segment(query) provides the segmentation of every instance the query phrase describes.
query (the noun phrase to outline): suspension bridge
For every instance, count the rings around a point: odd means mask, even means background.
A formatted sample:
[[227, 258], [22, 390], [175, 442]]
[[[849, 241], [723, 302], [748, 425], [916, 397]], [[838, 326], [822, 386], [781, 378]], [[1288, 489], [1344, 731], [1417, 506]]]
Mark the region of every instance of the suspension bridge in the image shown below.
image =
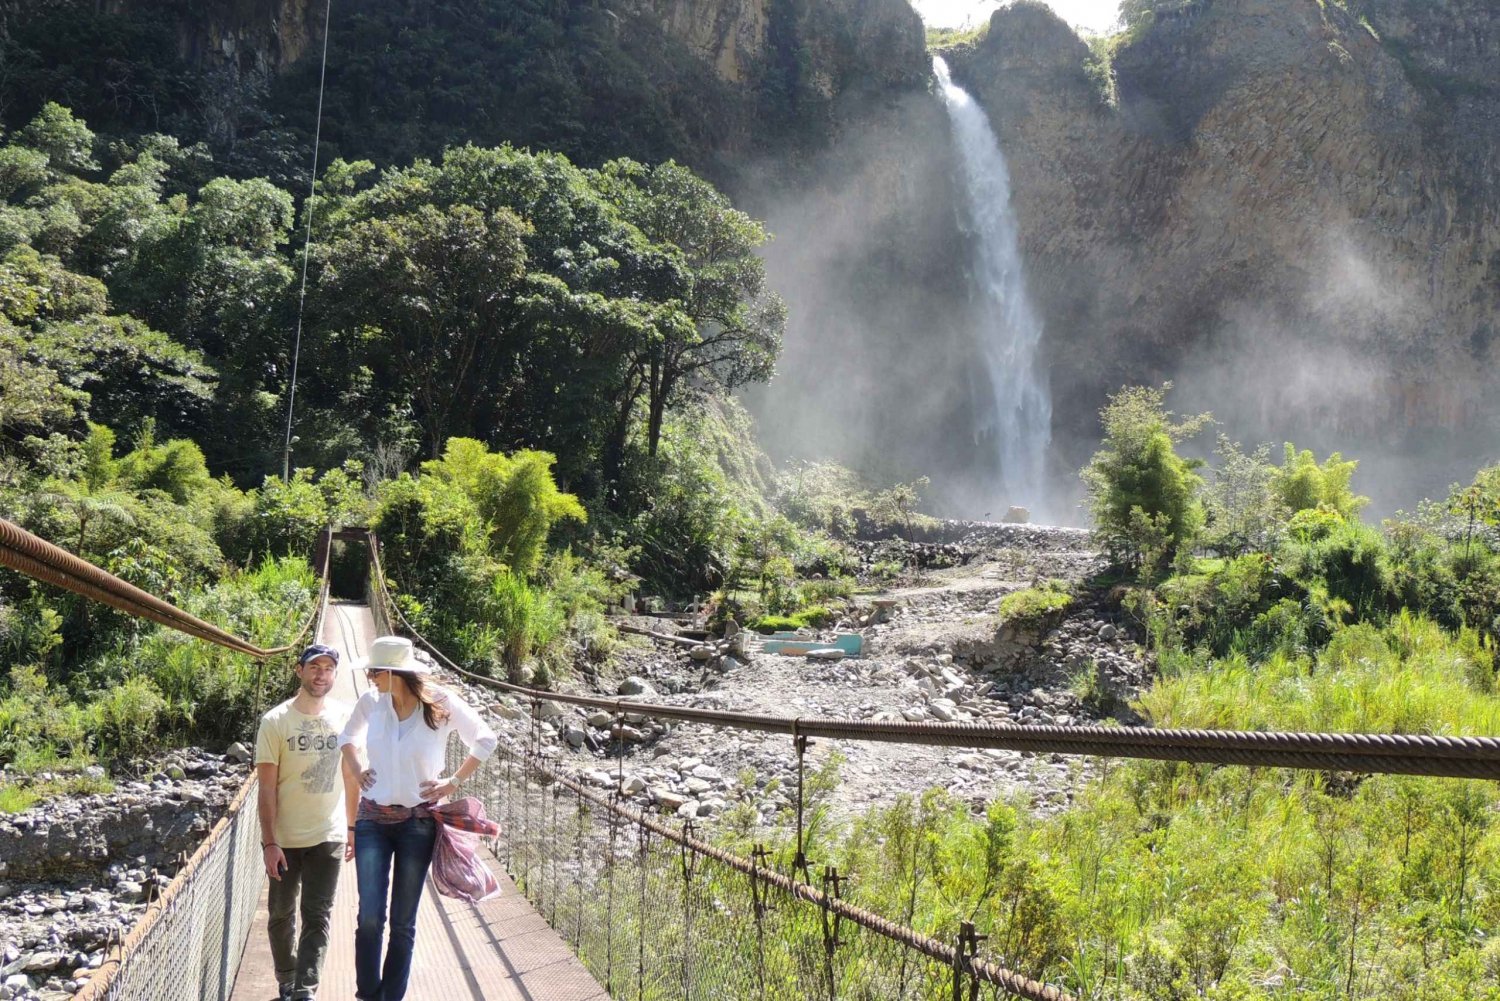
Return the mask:
[[[405, 622], [387, 587], [376, 536], [363, 528], [323, 532], [313, 556], [321, 586], [303, 627], [287, 645], [264, 650], [0, 519], [0, 565], [256, 659], [265, 668], [285, 669], [295, 648], [310, 635], [357, 657], [375, 634], [405, 632], [453, 674], [517, 697], [533, 708], [527, 734], [509, 736], [465, 787], [502, 826], [488, 860], [505, 889], [499, 899], [471, 906], [426, 893], [420, 914], [410, 998], [514, 998], [538, 1001], [811, 998], [864, 1000], [998, 998], [1064, 1001], [1072, 995], [1010, 966], [968, 921], [946, 929], [915, 929], [912, 912], [876, 914], [844, 897], [851, 874], [809, 857], [804, 833], [803, 762], [812, 740], [862, 740], [1245, 766], [1500, 779], [1500, 739], [1378, 734], [1324, 734], [895, 722], [758, 715], [535, 690], [469, 674]], [[683, 724], [784, 735], [797, 764], [795, 826], [785, 849], [728, 850], [688, 821], [680, 823], [633, 808], [619, 788], [601, 791], [577, 782], [544, 754], [542, 720], [544, 700], [613, 713], [617, 779], [625, 773], [622, 731], [628, 713]], [[252, 773], [222, 818], [79, 994], [79, 1000], [266, 1001], [276, 994], [265, 933], [265, 893]], [[320, 998], [352, 998], [353, 872], [341, 879]], [[334, 544], [366, 546], [370, 569], [361, 601], [333, 599], [329, 571]], [[357, 698], [360, 680], [344, 671], [342, 698]]]

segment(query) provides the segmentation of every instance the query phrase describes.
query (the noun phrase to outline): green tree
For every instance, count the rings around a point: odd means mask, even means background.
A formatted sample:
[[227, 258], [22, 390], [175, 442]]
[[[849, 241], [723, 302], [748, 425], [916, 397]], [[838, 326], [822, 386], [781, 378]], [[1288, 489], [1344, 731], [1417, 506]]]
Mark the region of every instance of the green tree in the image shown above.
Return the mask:
[[600, 186], [626, 219], [651, 239], [682, 258], [687, 279], [682, 306], [693, 325], [662, 326], [664, 337], [650, 341], [639, 365], [645, 376], [648, 405], [647, 452], [654, 456], [659, 445], [665, 412], [689, 382], [707, 381], [729, 391], [747, 383], [768, 380], [780, 350], [786, 319], [785, 304], [766, 285], [764, 263], [757, 253], [768, 239], [765, 230], [707, 182], [672, 160], [650, 168], [630, 160], [614, 160], [598, 174]]
[[1102, 446], [1082, 472], [1097, 530], [1116, 557], [1150, 575], [1167, 559], [1192, 543], [1203, 522], [1203, 507], [1197, 495], [1202, 481], [1195, 471], [1202, 462], [1178, 456], [1175, 445], [1196, 435], [1212, 418], [1206, 414], [1178, 420], [1164, 406], [1170, 382], [1159, 388], [1128, 387], [1113, 395], [1100, 413], [1104, 432]]
[[338, 236], [328, 249], [323, 287], [351, 334], [379, 352], [386, 366], [400, 375], [400, 385], [413, 395], [430, 454], [436, 458], [452, 430], [472, 427], [472, 402], [484, 397], [495, 351], [505, 340], [496, 334], [508, 326], [526, 267], [522, 237], [526, 225], [511, 211], [485, 213], [467, 204], [442, 208], [427, 204], [393, 217], [363, 220]]
[[45, 155], [50, 169], [57, 174], [76, 174], [98, 169], [98, 163], [93, 159], [94, 135], [84, 122], [75, 118], [70, 110], [54, 102], [48, 102], [41, 110], [18, 134], [19, 145], [33, 149]]
[[108, 427], [90, 423], [89, 432], [82, 445], [79, 477], [75, 479], [52, 479], [43, 487], [49, 497], [69, 510], [76, 525], [76, 534], [71, 541], [74, 554], [89, 555], [89, 527], [97, 522], [113, 522], [127, 526], [134, 526], [137, 518], [135, 495], [118, 482], [118, 463], [113, 456], [115, 434]]
[[1213, 477], [1203, 494], [1207, 520], [1205, 544], [1227, 555], [1238, 555], [1250, 551], [1269, 551], [1274, 548], [1290, 514], [1275, 488], [1277, 469], [1269, 460], [1269, 445], [1261, 445], [1254, 452], [1246, 453], [1238, 444], [1221, 433], [1215, 453], [1217, 459]]
[[898, 483], [874, 495], [872, 502], [872, 511], [879, 519], [901, 525], [909, 542], [914, 540], [913, 520], [923, 492], [930, 483], [929, 477], [921, 477], [908, 483]]

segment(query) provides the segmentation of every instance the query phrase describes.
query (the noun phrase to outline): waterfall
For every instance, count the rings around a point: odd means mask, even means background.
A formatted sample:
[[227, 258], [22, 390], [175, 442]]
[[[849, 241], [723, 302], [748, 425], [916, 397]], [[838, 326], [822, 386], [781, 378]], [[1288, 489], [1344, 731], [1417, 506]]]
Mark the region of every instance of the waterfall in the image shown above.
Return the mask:
[[934, 56], [933, 64], [956, 144], [967, 211], [975, 242], [974, 285], [980, 298], [977, 334], [994, 398], [994, 413], [976, 429], [981, 438], [995, 441], [1000, 471], [999, 502], [1029, 506], [1034, 513], [1048, 509], [1045, 458], [1050, 441], [1051, 403], [1049, 387], [1035, 360], [1043, 328], [1026, 292], [1007, 164], [985, 112], [966, 91], [954, 83], [944, 60]]

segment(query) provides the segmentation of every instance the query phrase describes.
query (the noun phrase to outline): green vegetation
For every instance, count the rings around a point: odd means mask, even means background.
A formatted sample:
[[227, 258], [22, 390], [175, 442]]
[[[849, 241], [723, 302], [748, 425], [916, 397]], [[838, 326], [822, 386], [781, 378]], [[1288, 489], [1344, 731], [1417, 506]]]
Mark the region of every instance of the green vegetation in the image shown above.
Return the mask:
[[999, 607], [999, 615], [1002, 622], [1023, 625], [1057, 617], [1072, 605], [1074, 599], [1064, 583], [1049, 580], [1044, 586], [1021, 589], [1006, 595], [1002, 598]]
[[1176, 422], [1163, 403], [1170, 384], [1160, 389], [1130, 387], [1113, 396], [1100, 415], [1104, 430], [1103, 446], [1082, 473], [1096, 529], [1112, 554], [1125, 565], [1138, 570], [1144, 580], [1152, 578], [1196, 537], [1205, 514], [1197, 492], [1201, 482], [1195, 471], [1202, 463], [1178, 457], [1174, 446], [1196, 435], [1210, 420], [1206, 414]]
[[[1093, 1001], [1352, 999], [1411, 1001], [1500, 997], [1500, 955], [1492, 943], [1500, 920], [1500, 796], [1489, 782], [1107, 761], [1096, 781], [1077, 781], [1069, 809], [1043, 818], [1023, 802], [990, 804], [981, 814], [941, 789], [839, 825], [814, 797], [810, 855], [854, 876], [847, 898], [940, 938], [972, 919], [992, 958]], [[1335, 454], [1323, 463], [1288, 444], [1280, 466], [1223, 438], [1205, 482], [1176, 461], [1164, 390], [1121, 393], [1107, 407], [1105, 445], [1087, 473], [1098, 504], [1125, 497], [1154, 514], [1201, 505], [1202, 519], [1183, 519], [1154, 581], [1138, 577], [1143, 547], [1121, 529], [1116, 594], [1145, 634], [1161, 675], [1132, 707], [1155, 725], [1167, 727], [1494, 736], [1500, 729], [1495, 650], [1500, 467], [1485, 469], [1445, 500], [1375, 527], [1360, 523], [1354, 463]], [[1007, 595], [1000, 617], [1053, 613], [1069, 600], [1064, 588], [1049, 585]], [[1085, 663], [1070, 680], [1076, 696], [1094, 706], [1107, 700], [1095, 664]], [[741, 850], [762, 833], [746, 828], [730, 836]], [[835, 778], [831, 766], [816, 779], [822, 796]]]
[[[294, 238], [308, 210], [270, 180], [218, 177], [208, 151], [158, 134], [105, 143], [65, 107], [47, 103], [0, 148], [0, 514], [145, 588], [272, 646], [284, 641], [305, 617], [314, 589], [305, 562], [326, 525], [374, 524], [408, 616], [467, 666], [540, 683], [574, 663], [606, 657], [614, 641], [603, 612], [639, 581], [670, 595], [722, 586], [748, 537], [770, 516], [768, 466], [729, 391], [771, 375], [785, 313], [764, 282], [761, 227], [683, 166], [616, 160], [587, 171], [556, 154], [465, 146], [397, 169], [335, 159], [319, 181], [290, 478], [279, 473], [299, 263]], [[40, 790], [62, 789], [43, 774], [123, 764], [177, 742], [225, 743], [247, 735], [256, 712], [286, 688], [285, 664], [257, 665], [8, 574], [0, 575], [0, 762]], [[776, 551], [844, 558], [786, 521]], [[790, 612], [829, 598], [810, 591]], [[13, 788], [7, 804], [44, 794]]]
[[[1000, 958], [1035, 976], [1061, 982], [1081, 997], [1102, 999], [1477, 998], [1500, 995], [1500, 966], [1489, 943], [1500, 919], [1494, 889], [1500, 870], [1499, 798], [1487, 783], [1384, 776], [1369, 777], [1131, 762], [1109, 765], [1101, 780], [1079, 787], [1073, 808], [1048, 820], [998, 803], [978, 818], [938, 791], [859, 821], [830, 851], [877, 910], [914, 906], [917, 926], [941, 935], [970, 913]], [[1157, 654], [1161, 676], [1134, 709], [1164, 727], [1494, 735], [1500, 722], [1494, 653], [1496, 471], [1485, 469], [1446, 500], [1376, 528], [1360, 523], [1351, 481], [1357, 465], [1335, 454], [1323, 463], [1288, 444], [1280, 467], [1223, 439], [1208, 484], [1179, 463], [1170, 445], [1207, 418], [1173, 425], [1160, 390], [1118, 394], [1105, 410], [1105, 445], [1084, 475], [1126, 570], [1137, 571], [1159, 545], [1159, 583], [1147, 577], [1123, 597]], [[1098, 697], [1098, 675], [1088, 664], [1072, 682], [1081, 699]], [[1157, 534], [1134, 534], [1130, 508], [1151, 514]], [[1042, 604], [1043, 591], [1011, 595], [1020, 604]], [[1203, 519], [1172, 516], [1202, 503]]]
[[986, 21], [978, 26], [956, 28], [926, 26], [925, 33], [927, 48], [936, 51], [978, 43], [987, 36], [990, 24]]
[[[539, 684], [608, 656], [616, 640], [604, 613], [632, 590], [683, 598], [721, 592], [718, 608], [744, 622], [769, 612], [807, 625], [832, 622], [853, 594], [859, 563], [845, 541], [857, 524], [911, 533], [921, 481], [876, 492], [830, 466], [829, 481], [849, 487], [848, 504], [820, 490], [789, 498], [731, 392], [771, 376], [786, 316], [757, 255], [768, 234], [684, 166], [614, 160], [587, 171], [558, 154], [463, 146], [396, 168], [335, 159], [318, 180], [290, 476], [279, 476], [305, 206], [272, 180], [222, 176], [208, 149], [156, 134], [105, 143], [65, 107], [48, 103], [0, 144], [0, 514], [205, 618], [277, 646], [304, 620], [314, 590], [306, 560], [324, 526], [370, 524], [380, 532], [405, 615], [467, 668]], [[283, 663], [263, 667], [6, 573], [0, 579], [0, 765], [12, 766], [11, 805], [64, 788], [93, 763], [113, 770], [173, 743], [236, 741], [289, 682]], [[0, 40], [0, 49], [38, 40], [30, 26]], [[338, 553], [335, 567], [351, 567], [358, 554]]]
[[[108, 610], [87, 607], [39, 586], [24, 586], [28, 596], [16, 606], [6, 605], [0, 635], [11, 667], [0, 693], [0, 762], [10, 769], [0, 787], [0, 799], [18, 810], [47, 795], [107, 789], [109, 781], [86, 770], [95, 763], [112, 769], [146, 756], [161, 747], [193, 742], [220, 746], [247, 736], [258, 712], [284, 696], [291, 674], [287, 657], [262, 667], [243, 656], [162, 627], [145, 625]], [[187, 611], [268, 647], [287, 642], [307, 618], [317, 584], [304, 558], [269, 559], [255, 572], [232, 572], [205, 590], [175, 594]], [[145, 579], [142, 573], [171, 566], [167, 554], [142, 545], [127, 568], [123, 556], [111, 566], [142, 586], [160, 589], [162, 581]], [[81, 619], [96, 634], [86, 653], [64, 659], [74, 619]], [[13, 594], [7, 579], [6, 601]]]

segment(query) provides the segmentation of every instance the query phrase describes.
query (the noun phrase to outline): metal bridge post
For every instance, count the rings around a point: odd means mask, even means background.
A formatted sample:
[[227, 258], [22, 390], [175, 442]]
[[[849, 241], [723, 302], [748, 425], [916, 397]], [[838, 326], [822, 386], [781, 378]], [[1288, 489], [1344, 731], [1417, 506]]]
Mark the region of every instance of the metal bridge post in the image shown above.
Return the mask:
[[680, 846], [680, 867], [683, 879], [684, 941], [682, 971], [684, 1001], [691, 1001], [692, 991], [693, 919], [692, 885], [697, 867], [697, 856], [688, 843], [694, 832], [694, 823], [689, 819], [685, 819], [683, 824], [682, 839]]
[[805, 761], [806, 749], [813, 744], [804, 734], [796, 733], [797, 721], [793, 720], [793, 737], [797, 760], [796, 838], [796, 851], [793, 863], [793, 873], [801, 873], [801, 880], [805, 883], [810, 881], [808, 861], [805, 853], [804, 832], [804, 807]]
[[614, 881], [619, 823], [620, 794], [616, 791], [610, 798], [609, 821], [608, 852], [605, 863], [606, 896], [607, 900], [605, 936], [606, 940], [605, 977], [605, 989], [607, 994], [614, 997], [613, 972], [613, 934], [615, 922], [614, 900], [615, 896]]
[[551, 793], [550, 797], [544, 793], [544, 819], [546, 812], [546, 804], [550, 798], [551, 805], [551, 821], [549, 825], [545, 819], [543, 823], [544, 833], [543, 844], [547, 846], [544, 878], [548, 885], [546, 898], [551, 910], [548, 920], [549, 925], [556, 926], [557, 918], [557, 852], [555, 848], [557, 840], [557, 805], [561, 792], [561, 787], [554, 781], [551, 786]]
[[540, 844], [532, 829], [530, 811], [531, 787], [535, 784], [540, 798], [542, 794], [540, 779], [537, 773], [540, 756], [541, 724], [540, 699], [533, 697], [531, 701], [531, 714], [530, 737], [527, 744], [523, 773], [523, 824], [526, 834], [526, 841], [523, 849], [525, 881], [528, 894], [535, 894], [538, 888], [532, 880], [533, 844]]
[[583, 851], [583, 833], [586, 820], [586, 806], [584, 800], [575, 796], [577, 807], [576, 816], [575, 855], [575, 872], [578, 895], [574, 942], [575, 952], [581, 952], [583, 931], [583, 917], [585, 909], [583, 867], [584, 860]]
[[963, 987], [966, 974], [970, 976], [969, 1001], [977, 1001], [979, 989], [979, 981], [977, 977], [972, 977], [973, 962], [977, 955], [978, 943], [989, 936], [976, 934], [975, 925], [970, 921], [962, 921], [954, 957], [953, 990], [953, 1001], [963, 1001]]
[[822, 877], [823, 898], [821, 904], [821, 926], [824, 949], [824, 964], [827, 981], [829, 1001], [837, 1001], [837, 987], [833, 962], [834, 955], [840, 943], [840, 915], [831, 912], [830, 901], [841, 899], [841, 884], [844, 878], [839, 875], [836, 866], [826, 864]]
[[768, 851], [763, 843], [756, 843], [751, 855], [752, 866], [750, 877], [753, 912], [756, 925], [757, 979], [760, 997], [764, 1001], [765, 989], [764, 920], [767, 909], [768, 888], [762, 885], [761, 876], [762, 869], [767, 868]]
[[636, 924], [638, 943], [637, 968], [637, 1001], [644, 1001], [644, 973], [645, 935], [648, 924], [647, 915], [647, 868], [649, 857], [649, 847], [650, 829], [641, 825], [638, 829], [639, 837], [639, 905]]

